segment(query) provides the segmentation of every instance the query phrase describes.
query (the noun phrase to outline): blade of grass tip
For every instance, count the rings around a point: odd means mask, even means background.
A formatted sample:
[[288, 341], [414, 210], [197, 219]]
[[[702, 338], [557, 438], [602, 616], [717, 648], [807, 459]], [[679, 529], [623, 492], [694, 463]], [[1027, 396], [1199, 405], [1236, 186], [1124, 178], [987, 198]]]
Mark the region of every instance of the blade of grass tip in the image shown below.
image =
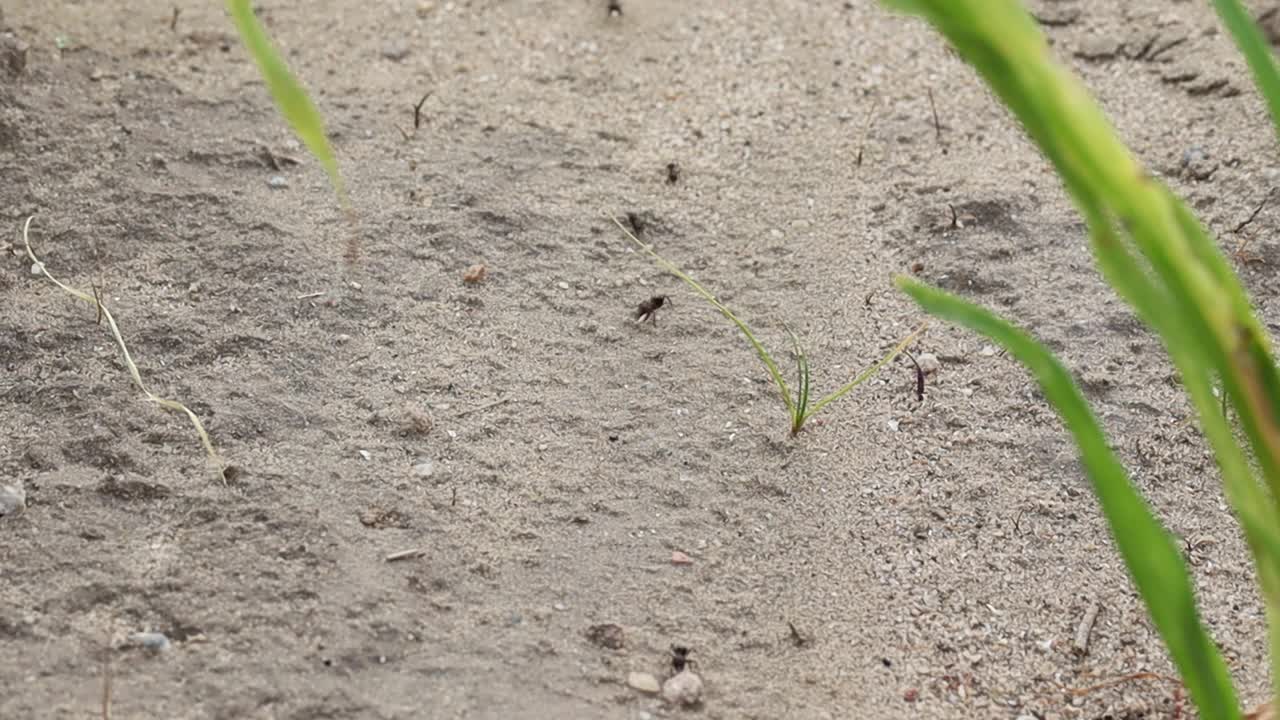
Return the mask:
[[26, 254], [33, 264], [33, 270], [41, 274], [62, 290], [76, 298], [94, 306], [106, 321], [113, 337], [121, 352], [125, 364], [134, 384], [148, 401], [170, 410], [184, 413], [192, 424], [209, 458], [221, 473], [224, 464], [215, 449], [208, 434], [198, 416], [182, 403], [155, 395], [147, 388], [124, 340], [118, 325], [109, 309], [102, 304], [99, 297], [70, 286], [60, 281], [50, 273], [45, 265], [34, 253], [29, 240], [29, 229], [35, 216], [29, 216], [23, 225], [22, 233]]
[[305, 90], [276, 51], [253, 11], [250, 0], [227, 0], [227, 6], [244, 44], [255, 61], [280, 111], [298, 136], [323, 166], [344, 210], [350, 213], [350, 207], [337, 163], [327, 136], [322, 118]]
[[657, 262], [659, 266], [684, 282], [728, 319], [736, 325], [750, 343], [772, 378], [782, 397], [788, 416], [794, 419], [796, 415], [795, 405], [786, 381], [775, 360], [746, 324], [699, 283], [673, 263], [660, 255], [649, 245], [642, 242], [615, 217], [605, 214], [633, 243]]
[[1241, 713], [1224, 660], [1199, 619], [1189, 574], [1176, 544], [1155, 518], [1149, 507], [1130, 483], [1127, 472], [1116, 457], [1074, 381], [1058, 360], [1034, 339], [984, 309], [908, 278], [900, 278], [897, 284], [929, 313], [956, 322], [997, 342], [1027, 367], [1075, 440], [1088, 475], [1122, 557], [1203, 718], [1239, 719]]
[[823, 398], [813, 405], [808, 414], [809, 417], [813, 416], [827, 405], [839, 399], [867, 380], [887, 364], [893, 360], [915, 341], [929, 327], [926, 321], [918, 328], [895, 346], [892, 350], [871, 366], [860, 373], [839, 389]]
[[797, 365], [797, 380], [798, 386], [796, 410], [792, 418], [792, 435], [797, 434], [802, 428], [805, 420], [808, 416], [807, 412], [810, 396], [810, 385], [811, 373], [806, 353], [796, 334], [790, 327], [785, 326], [792, 342], [793, 350]]
[[1247, 62], [1257, 86], [1266, 102], [1279, 139], [1280, 137], [1280, 73], [1277, 69], [1271, 48], [1257, 25], [1252, 19], [1239, 0], [1214, 0], [1215, 8]]

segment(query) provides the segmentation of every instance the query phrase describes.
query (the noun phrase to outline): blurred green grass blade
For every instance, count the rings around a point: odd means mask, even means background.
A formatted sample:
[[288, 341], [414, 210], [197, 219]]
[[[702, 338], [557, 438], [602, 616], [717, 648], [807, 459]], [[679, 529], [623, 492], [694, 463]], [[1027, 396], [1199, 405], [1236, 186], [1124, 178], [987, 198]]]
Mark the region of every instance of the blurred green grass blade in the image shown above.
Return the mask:
[[930, 313], [968, 327], [1000, 344], [1031, 371], [1047, 399], [1057, 410], [1077, 444], [1088, 475], [1125, 563], [1198, 708], [1206, 720], [1239, 720], [1240, 711], [1227, 669], [1219, 652], [1200, 622], [1190, 578], [1178, 548], [1156, 519], [1145, 502], [1129, 482], [1127, 472], [1116, 457], [1071, 376], [1054, 356], [1031, 337], [980, 307], [910, 279], [901, 278], [898, 285]]
[[1252, 74], [1256, 85], [1266, 100], [1273, 123], [1280, 139], [1280, 73], [1277, 69], [1270, 47], [1262, 33], [1239, 0], [1214, 0], [1214, 6], [1244, 56]]
[[227, 0], [227, 6], [242, 39], [258, 67], [282, 115], [289, 123], [296, 134], [323, 166], [344, 208], [348, 206], [345, 190], [336, 160], [326, 134], [322, 117], [314, 106], [307, 93], [282, 60], [253, 12], [250, 0]]

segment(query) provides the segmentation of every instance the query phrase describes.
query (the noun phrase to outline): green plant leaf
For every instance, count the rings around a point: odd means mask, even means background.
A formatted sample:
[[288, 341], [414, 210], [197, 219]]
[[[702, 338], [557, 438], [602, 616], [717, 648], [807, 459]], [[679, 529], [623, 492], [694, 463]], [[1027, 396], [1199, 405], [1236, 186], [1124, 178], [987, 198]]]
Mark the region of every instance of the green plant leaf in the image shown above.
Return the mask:
[[326, 133], [323, 120], [306, 92], [276, 51], [253, 11], [250, 0], [227, 0], [227, 6], [239, 33], [249, 52], [256, 62], [281, 114], [289, 123], [297, 136], [319, 161], [327, 173], [342, 206], [347, 209], [348, 204], [344, 187], [337, 163]]
[[1270, 47], [1262, 33], [1239, 0], [1213, 0], [1216, 10], [1245, 58], [1253, 76], [1256, 85], [1263, 95], [1276, 128], [1278, 138], [1280, 138], [1280, 75]]
[[980, 307], [910, 279], [899, 278], [898, 285], [931, 314], [956, 322], [997, 342], [1031, 371], [1049, 402], [1055, 407], [1077, 444], [1083, 464], [1124, 561], [1198, 708], [1205, 719], [1237, 720], [1241, 714], [1224, 660], [1199, 619], [1190, 578], [1176, 544], [1155, 518], [1149, 507], [1130, 483], [1125, 469], [1116, 457], [1078, 388], [1061, 363], [1033, 338]]

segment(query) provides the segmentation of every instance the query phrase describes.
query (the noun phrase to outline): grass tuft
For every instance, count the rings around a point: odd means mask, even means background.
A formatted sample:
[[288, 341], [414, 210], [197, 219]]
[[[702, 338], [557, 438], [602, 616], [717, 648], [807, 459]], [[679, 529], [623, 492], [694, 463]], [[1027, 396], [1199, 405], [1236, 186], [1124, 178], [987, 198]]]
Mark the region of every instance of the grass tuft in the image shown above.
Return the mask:
[[782, 400], [790, 422], [790, 433], [793, 437], [802, 430], [808, 420], [830, 404], [841, 398], [871, 377], [884, 366], [893, 360], [921, 335], [927, 326], [927, 322], [910, 334], [881, 359], [835, 391], [815, 402], [811, 398], [811, 372], [807, 354], [795, 333], [787, 327], [796, 363], [796, 385], [794, 389], [789, 385], [778, 363], [748, 325], [712, 293], [672, 262], [658, 254], [651, 246], [644, 243], [616, 217], [610, 217], [613, 223], [640, 249], [651, 257], [660, 267], [680, 279], [736, 326], [748, 341], [769, 374]]

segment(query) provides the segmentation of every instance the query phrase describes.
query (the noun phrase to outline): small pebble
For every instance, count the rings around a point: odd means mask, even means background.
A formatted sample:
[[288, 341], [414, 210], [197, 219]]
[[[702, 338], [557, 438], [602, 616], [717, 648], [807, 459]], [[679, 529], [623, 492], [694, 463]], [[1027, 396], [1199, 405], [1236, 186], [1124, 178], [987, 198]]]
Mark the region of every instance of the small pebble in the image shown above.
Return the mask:
[[685, 553], [680, 551], [673, 551], [671, 557], [671, 563], [674, 565], [690, 565], [694, 562], [691, 557]]
[[44, 266], [42, 262], [36, 262], [31, 265], [30, 271], [32, 275], [39, 275], [43, 274], [44, 270]]
[[20, 482], [17, 486], [0, 485], [0, 518], [15, 517], [23, 513], [26, 506], [25, 501], [26, 497], [24, 486]]
[[372, 456], [370, 452], [366, 450], [359, 450], [358, 452], [362, 459], [367, 461], [371, 460]]
[[561, 281], [557, 283], [557, 287], [562, 290], [566, 290], [570, 289], [570, 285], [565, 281]]
[[171, 648], [171, 644], [167, 636], [162, 633], [156, 632], [140, 632], [129, 635], [129, 640], [133, 643], [148, 650], [159, 652], [167, 651]]
[[268, 186], [273, 189], [282, 189], [288, 187], [288, 181], [283, 175], [273, 175], [268, 181]]
[[628, 675], [627, 685], [638, 691], [650, 694], [657, 694], [663, 690], [656, 677], [650, 673], [632, 672]]
[[995, 347], [991, 345], [984, 345], [980, 351], [980, 355], [987, 357], [991, 357], [996, 355], [997, 351]]
[[394, 62], [398, 62], [406, 58], [409, 54], [410, 50], [408, 46], [402, 43], [395, 43], [393, 42], [383, 47], [382, 52], [383, 57]]
[[429, 460], [414, 465], [412, 471], [414, 476], [420, 479], [426, 479], [431, 477], [434, 472], [434, 463]]
[[923, 353], [917, 358], [921, 371], [927, 375], [937, 373], [940, 369], [941, 365], [937, 356], [932, 353]]
[[476, 284], [482, 282], [485, 278], [487, 274], [487, 267], [483, 264], [474, 264], [465, 271], [463, 277], [464, 283], [471, 284]]
[[673, 705], [686, 706], [694, 706], [701, 702], [703, 687], [703, 682], [701, 678], [687, 668], [667, 680], [662, 687], [662, 696], [664, 700]]
[[553, 609], [557, 611], [561, 611], [562, 612], [568, 609], [566, 605], [558, 602], [553, 605]]

